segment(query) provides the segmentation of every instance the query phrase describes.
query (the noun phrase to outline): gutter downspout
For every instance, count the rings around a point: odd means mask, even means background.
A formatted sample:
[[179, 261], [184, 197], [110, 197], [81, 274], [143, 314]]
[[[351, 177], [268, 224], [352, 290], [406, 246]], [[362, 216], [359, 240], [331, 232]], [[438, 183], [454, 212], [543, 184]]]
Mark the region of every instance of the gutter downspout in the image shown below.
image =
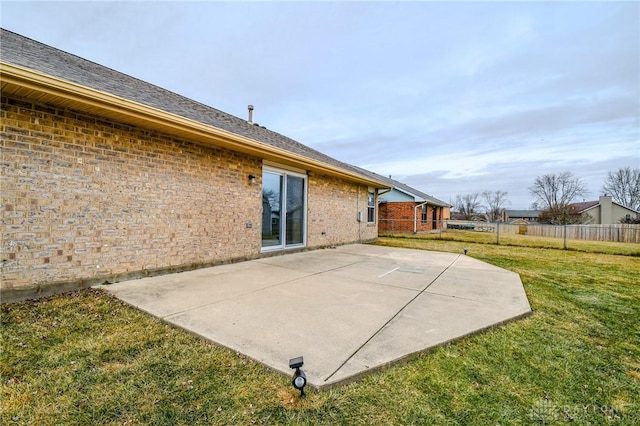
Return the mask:
[[357, 189], [356, 206], [358, 222], [358, 239], [360, 244], [362, 244], [361, 227], [362, 224], [360, 218], [359, 202], [360, 190], [360, 184], [358, 184]]
[[418, 205], [414, 208], [414, 229], [413, 233], [416, 234], [417, 232], [417, 209], [422, 207], [424, 205], [428, 204], [428, 201], [426, 201]]
[[377, 226], [376, 239], [379, 235], [380, 228], [380, 219], [379, 221], [380, 216], [379, 212], [381, 201], [380, 195], [382, 195], [391, 192], [393, 189], [393, 187], [389, 187], [382, 191], [377, 191], [376, 198], [376, 222]]
[[382, 191], [378, 191], [377, 195], [379, 196], [387, 193], [392, 191], [393, 188], [390, 187]]

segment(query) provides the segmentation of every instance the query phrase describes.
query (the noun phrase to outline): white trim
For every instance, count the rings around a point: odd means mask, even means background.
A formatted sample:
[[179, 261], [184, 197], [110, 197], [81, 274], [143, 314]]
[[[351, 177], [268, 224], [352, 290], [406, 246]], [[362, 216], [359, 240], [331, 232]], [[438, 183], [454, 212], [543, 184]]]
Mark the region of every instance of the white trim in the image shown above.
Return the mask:
[[276, 167], [265, 165], [263, 165], [263, 172], [265, 171], [277, 174], [285, 174], [294, 176], [306, 179], [308, 179], [308, 175], [303, 171], [301, 172], [293, 170], [280, 168], [281, 167]]
[[427, 201], [422, 197], [418, 196], [418, 195], [397, 187], [392, 188], [394, 189], [409, 196], [414, 198], [414, 202], [422, 202]]
[[[280, 238], [281, 244], [271, 246], [263, 247], [261, 238], [261, 252], [269, 252], [302, 248], [306, 247], [307, 243], [308, 213], [308, 176], [303, 170], [303, 173], [268, 165], [263, 165], [263, 175], [265, 172], [279, 175], [283, 177], [283, 187], [281, 190], [281, 199], [280, 230]], [[287, 176], [297, 177], [303, 179], [303, 216], [302, 243], [290, 244], [286, 245], [286, 211], [282, 215], [282, 204], [286, 207], [286, 188]]]
[[274, 171], [279, 172], [283, 171], [295, 173], [307, 177], [308, 175], [306, 170], [294, 167], [267, 160], [263, 160], [263, 169], [273, 170]]
[[[377, 223], [377, 218], [378, 210], [376, 189], [374, 188], [368, 187], [367, 190], [367, 224], [373, 224]], [[369, 209], [373, 209], [373, 221], [369, 221]], [[368, 200], [369, 202], [369, 197], [368, 197], [372, 192], [373, 194], [373, 203], [370, 207]]]

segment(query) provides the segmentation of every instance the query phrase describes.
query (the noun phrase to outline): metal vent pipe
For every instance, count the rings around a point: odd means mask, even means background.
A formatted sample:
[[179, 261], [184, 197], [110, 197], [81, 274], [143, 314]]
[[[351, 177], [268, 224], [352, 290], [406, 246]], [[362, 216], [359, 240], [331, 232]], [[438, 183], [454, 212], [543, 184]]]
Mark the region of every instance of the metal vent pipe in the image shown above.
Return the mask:
[[252, 105], [248, 105], [248, 121], [249, 123], [253, 123], [252, 117], [253, 115], [254, 106]]

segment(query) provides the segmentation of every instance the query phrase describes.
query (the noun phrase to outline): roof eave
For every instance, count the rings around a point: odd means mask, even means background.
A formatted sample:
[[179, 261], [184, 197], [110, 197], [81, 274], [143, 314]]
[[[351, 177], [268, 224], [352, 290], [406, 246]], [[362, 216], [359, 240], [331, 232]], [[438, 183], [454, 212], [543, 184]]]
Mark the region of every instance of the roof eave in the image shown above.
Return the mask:
[[405, 194], [410, 196], [414, 198], [414, 202], [419, 203], [426, 203], [430, 205], [433, 205], [437, 207], [452, 207], [445, 203], [438, 202], [433, 199], [429, 199], [414, 193], [408, 191], [404, 189], [394, 185], [394, 189]]
[[0, 83], [3, 92], [20, 92], [37, 93], [39, 99], [50, 102], [56, 99], [72, 109], [109, 118], [191, 139], [205, 145], [225, 148], [318, 173], [337, 177], [376, 188], [389, 188], [386, 183], [360, 175], [338, 167], [294, 153], [203, 123], [104, 92], [11, 64], [0, 62]]
[[413, 197], [415, 202], [421, 202], [428, 201], [424, 199], [416, 194], [410, 192], [405, 190], [404, 189], [397, 186], [394, 186], [394, 189], [411, 197]]

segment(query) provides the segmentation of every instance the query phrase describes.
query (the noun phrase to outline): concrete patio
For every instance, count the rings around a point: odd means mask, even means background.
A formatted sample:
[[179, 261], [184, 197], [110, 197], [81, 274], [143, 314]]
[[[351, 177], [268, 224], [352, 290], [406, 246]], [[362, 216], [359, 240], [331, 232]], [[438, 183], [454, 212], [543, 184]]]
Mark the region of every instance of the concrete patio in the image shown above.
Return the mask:
[[293, 373], [288, 367], [289, 359], [303, 355], [309, 384], [319, 389], [347, 382], [372, 371], [409, 358], [434, 347], [501, 323], [528, 315], [532, 311], [518, 275], [463, 255], [355, 244], [336, 248], [296, 253], [181, 273], [98, 286], [130, 304], [218, 344], [228, 347], [287, 375]]

